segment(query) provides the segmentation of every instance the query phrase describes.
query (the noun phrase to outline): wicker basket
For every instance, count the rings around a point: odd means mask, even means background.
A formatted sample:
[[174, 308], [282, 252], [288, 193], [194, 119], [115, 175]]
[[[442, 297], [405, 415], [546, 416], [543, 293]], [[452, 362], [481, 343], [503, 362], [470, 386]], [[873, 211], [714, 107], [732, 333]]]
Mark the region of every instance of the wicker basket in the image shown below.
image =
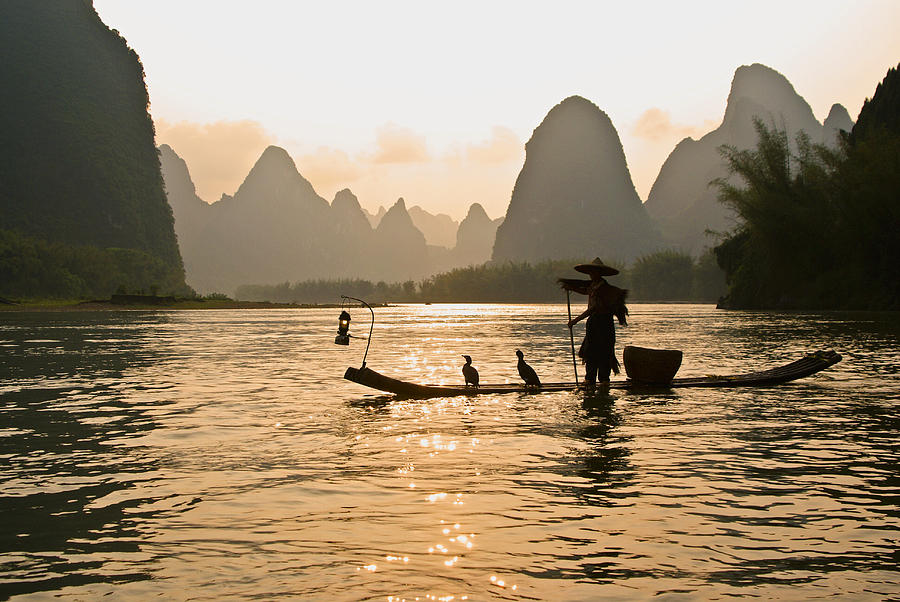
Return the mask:
[[652, 349], [633, 346], [625, 346], [623, 353], [623, 359], [627, 375], [633, 382], [653, 384], [666, 384], [671, 382], [681, 365], [683, 355], [681, 350], [668, 350]]

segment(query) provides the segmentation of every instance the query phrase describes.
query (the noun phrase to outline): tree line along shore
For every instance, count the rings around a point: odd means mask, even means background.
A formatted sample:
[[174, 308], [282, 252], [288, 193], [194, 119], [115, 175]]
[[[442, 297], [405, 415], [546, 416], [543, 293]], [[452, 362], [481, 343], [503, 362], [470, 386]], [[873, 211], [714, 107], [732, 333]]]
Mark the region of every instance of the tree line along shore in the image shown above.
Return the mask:
[[[118, 294], [105, 298], [98, 296], [86, 300], [78, 295], [8, 299], [0, 308], [18, 308], [79, 307], [85, 309], [162, 308], [202, 309], [207, 308], [321, 307], [340, 302], [341, 295], [353, 296], [374, 304], [394, 303], [471, 302], [518, 303], [559, 302], [566, 296], [556, 283], [558, 277], [578, 277], [572, 268], [584, 259], [490, 264], [455, 269], [423, 280], [391, 283], [361, 279], [323, 279], [273, 285], [242, 285], [233, 298], [219, 292], [204, 296], [197, 295], [160, 297], [153, 291], [120, 288]], [[640, 258], [629, 267], [617, 263], [622, 273], [612, 278], [617, 285], [631, 289], [631, 301], [715, 303], [725, 291], [724, 278], [711, 251], [696, 260], [687, 254], [673, 251], [661, 251]]]
[[[559, 302], [565, 299], [565, 293], [556, 282], [559, 277], [579, 277], [572, 267], [585, 259], [571, 259], [536, 262], [507, 262], [459, 268], [418, 281], [410, 280], [396, 283], [374, 282], [364, 279], [322, 279], [272, 285], [243, 285], [238, 288], [236, 297], [240, 299], [289, 303], [324, 303], [338, 299], [343, 294], [377, 302], [429, 302], [526, 303]], [[621, 270], [620, 274], [609, 279], [618, 286], [630, 289], [630, 301], [715, 303], [725, 291], [724, 277], [710, 252], [696, 260], [688, 254], [674, 251], [661, 251], [640, 258], [627, 268], [620, 262], [610, 262]]]

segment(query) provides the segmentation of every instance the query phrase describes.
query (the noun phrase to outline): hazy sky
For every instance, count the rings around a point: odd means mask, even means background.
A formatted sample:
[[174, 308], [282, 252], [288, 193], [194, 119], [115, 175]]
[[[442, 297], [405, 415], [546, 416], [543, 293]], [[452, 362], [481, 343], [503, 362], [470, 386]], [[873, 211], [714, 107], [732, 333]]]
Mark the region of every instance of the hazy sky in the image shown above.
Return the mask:
[[94, 0], [95, 7], [108, 26], [119, 30], [143, 60], [159, 143], [169, 143], [187, 162], [202, 197], [209, 202], [235, 190], [267, 144], [285, 147], [320, 195], [330, 200], [339, 189], [349, 187], [368, 209], [397, 199], [462, 218], [470, 202], [480, 201], [493, 218], [504, 214], [532, 131], [555, 104], [574, 93], [588, 98], [609, 114], [619, 133], [638, 193], [644, 200], [663, 161], [681, 137], [702, 135], [720, 124], [733, 73], [741, 64], [762, 63], [784, 73], [822, 121], [835, 101], [845, 105], [855, 120], [863, 101], [900, 57], [900, 0], [707, 2], [674, 2], [378, 1], [309, 2], [280, 0]]

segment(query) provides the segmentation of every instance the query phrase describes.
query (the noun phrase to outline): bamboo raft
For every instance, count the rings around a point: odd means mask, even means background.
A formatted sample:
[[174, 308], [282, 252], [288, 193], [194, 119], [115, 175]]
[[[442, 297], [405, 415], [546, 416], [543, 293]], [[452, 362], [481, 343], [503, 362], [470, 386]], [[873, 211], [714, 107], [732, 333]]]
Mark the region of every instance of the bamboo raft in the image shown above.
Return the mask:
[[[676, 378], [665, 384], [637, 382], [630, 379], [612, 382], [602, 389], [633, 390], [645, 390], [696, 387], [728, 387], [777, 385], [806, 377], [826, 369], [842, 360], [841, 355], [832, 350], [810, 353], [798, 360], [773, 368], [761, 371], [734, 375]], [[583, 388], [571, 382], [543, 383], [539, 388], [526, 387], [521, 383], [484, 384], [477, 388], [460, 384], [456, 385], [421, 384], [394, 379], [365, 367], [359, 368], [348, 367], [343, 378], [361, 385], [406, 398], [425, 398], [483, 394], [530, 393], [561, 391], [575, 391]]]

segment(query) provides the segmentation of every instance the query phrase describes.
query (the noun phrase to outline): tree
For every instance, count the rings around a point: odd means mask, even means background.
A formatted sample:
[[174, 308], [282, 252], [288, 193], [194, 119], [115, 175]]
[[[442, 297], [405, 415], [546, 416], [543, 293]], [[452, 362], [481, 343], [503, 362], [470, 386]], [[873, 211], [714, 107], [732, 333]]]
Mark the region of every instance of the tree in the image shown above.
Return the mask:
[[685, 301], [691, 299], [694, 276], [694, 260], [688, 253], [672, 250], [665, 250], [643, 256], [636, 260], [630, 271], [632, 291], [634, 298], [644, 300], [667, 301]]

